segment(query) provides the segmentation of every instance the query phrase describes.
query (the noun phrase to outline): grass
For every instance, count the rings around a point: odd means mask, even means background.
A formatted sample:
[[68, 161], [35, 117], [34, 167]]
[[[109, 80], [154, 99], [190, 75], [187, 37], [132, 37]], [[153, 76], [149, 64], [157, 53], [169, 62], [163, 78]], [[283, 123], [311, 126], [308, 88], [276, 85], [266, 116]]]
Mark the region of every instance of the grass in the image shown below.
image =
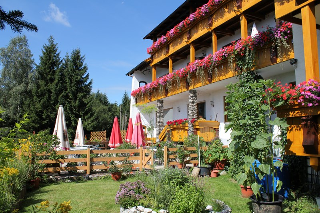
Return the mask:
[[[61, 183], [46, 185], [35, 191], [28, 193], [26, 198], [22, 203], [22, 207], [20, 212], [30, 212], [32, 209], [32, 205], [38, 205], [43, 201], [48, 200], [52, 205], [56, 202], [60, 203], [71, 200], [72, 212], [93, 212], [99, 213], [97, 212], [119, 213], [119, 205], [115, 204], [115, 195], [119, 188], [120, 184], [129, 181], [134, 181], [136, 178], [131, 178], [119, 181], [114, 181], [108, 178], [98, 180], [82, 182]], [[250, 199], [242, 198], [239, 185], [228, 175], [224, 175], [217, 178], [204, 178], [206, 195], [206, 200], [209, 201], [213, 198], [224, 201], [228, 205], [230, 206], [233, 212], [239, 212], [243, 213], [250, 212]]]

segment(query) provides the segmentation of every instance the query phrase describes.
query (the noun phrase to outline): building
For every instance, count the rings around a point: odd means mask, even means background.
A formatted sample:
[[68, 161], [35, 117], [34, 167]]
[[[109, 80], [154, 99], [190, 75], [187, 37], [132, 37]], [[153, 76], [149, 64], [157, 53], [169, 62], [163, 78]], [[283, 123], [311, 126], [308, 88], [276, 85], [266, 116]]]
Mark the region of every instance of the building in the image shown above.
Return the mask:
[[[298, 83], [310, 79], [319, 80], [319, 36], [320, 22], [319, 1], [309, 0], [213, 0], [206, 1], [187, 0], [176, 9], [176, 10], [144, 37], [144, 39], [149, 39], [153, 42], [148, 51], [150, 58], [146, 59], [126, 74], [132, 77], [131, 116], [134, 119], [137, 112], [141, 110], [138, 104], [155, 105], [158, 109], [148, 115], [142, 114], [143, 125], [149, 126], [153, 124], [157, 128], [148, 136], [158, 138], [165, 127], [167, 121], [187, 118], [189, 119], [202, 117], [206, 120], [219, 121], [219, 138], [227, 145], [230, 138], [230, 133], [225, 131], [225, 125], [228, 121], [225, 115], [225, 107], [226, 85], [237, 80], [236, 76], [242, 68], [239, 64], [244, 61], [254, 57], [253, 69], [265, 79], [271, 78], [282, 83]], [[318, 143], [318, 154], [312, 156], [317, 169], [319, 164], [320, 148]], [[254, 49], [254, 53], [250, 55], [246, 48], [250, 44]], [[233, 54], [236, 47], [237, 55]], [[319, 111], [317, 115], [319, 121]]]

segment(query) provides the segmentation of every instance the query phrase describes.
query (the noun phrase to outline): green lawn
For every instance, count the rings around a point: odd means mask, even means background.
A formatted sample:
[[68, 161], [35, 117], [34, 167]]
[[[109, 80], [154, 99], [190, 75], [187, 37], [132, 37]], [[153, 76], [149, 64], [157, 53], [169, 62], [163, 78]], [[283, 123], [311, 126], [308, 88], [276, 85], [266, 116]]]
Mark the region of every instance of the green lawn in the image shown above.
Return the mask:
[[[26, 198], [22, 204], [21, 212], [30, 212], [32, 205], [38, 205], [43, 201], [47, 200], [52, 204], [56, 202], [61, 203], [61, 202], [71, 200], [72, 212], [98, 212], [119, 213], [119, 205], [115, 204], [115, 196], [120, 184], [129, 181], [135, 181], [133, 177], [128, 179], [116, 182], [111, 179], [104, 179], [75, 183], [76, 182], [54, 184], [43, 186], [38, 190], [28, 193]], [[233, 212], [242, 212], [240, 213], [250, 212], [250, 203], [249, 199], [242, 198], [239, 185], [228, 175], [227, 175], [216, 178], [204, 178], [205, 186], [205, 190], [207, 194], [207, 199], [209, 200], [213, 198], [221, 200], [231, 207]]]

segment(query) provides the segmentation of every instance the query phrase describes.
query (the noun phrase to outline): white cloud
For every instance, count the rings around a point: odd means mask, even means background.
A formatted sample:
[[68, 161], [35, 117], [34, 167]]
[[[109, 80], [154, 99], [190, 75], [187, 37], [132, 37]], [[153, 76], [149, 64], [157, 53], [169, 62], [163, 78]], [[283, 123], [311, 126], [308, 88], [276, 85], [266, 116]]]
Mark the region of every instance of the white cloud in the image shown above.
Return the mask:
[[46, 14], [44, 18], [44, 20], [49, 22], [51, 21], [59, 23], [64, 25], [68, 27], [72, 27], [71, 26], [67, 18], [66, 12], [61, 12], [60, 10], [55, 4], [51, 3], [49, 6], [49, 10], [43, 13], [45, 13]]

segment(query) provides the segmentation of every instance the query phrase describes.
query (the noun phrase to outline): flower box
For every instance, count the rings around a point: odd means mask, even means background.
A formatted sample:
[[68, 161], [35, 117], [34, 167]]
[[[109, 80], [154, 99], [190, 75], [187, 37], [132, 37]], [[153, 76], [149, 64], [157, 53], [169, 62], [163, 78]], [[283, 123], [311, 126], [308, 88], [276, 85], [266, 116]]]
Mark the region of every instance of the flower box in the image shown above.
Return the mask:
[[320, 167], [319, 163], [320, 155], [320, 136], [319, 132], [320, 124], [320, 105], [310, 107], [301, 105], [296, 102], [296, 103], [283, 106], [276, 108], [278, 117], [284, 117], [287, 119], [287, 123], [290, 125], [288, 129], [287, 136], [286, 154], [290, 155], [305, 156], [310, 156], [310, 166], [319, 172]]
[[[204, 141], [209, 142], [213, 140], [218, 134], [219, 125], [220, 123], [216, 121], [208, 121], [205, 120], [201, 121], [195, 121], [193, 125], [195, 130], [195, 134], [200, 135], [198, 136], [203, 137]], [[188, 135], [188, 123], [183, 123], [185, 124], [171, 125], [170, 124], [171, 136], [171, 140], [175, 142], [180, 142], [184, 140]]]

